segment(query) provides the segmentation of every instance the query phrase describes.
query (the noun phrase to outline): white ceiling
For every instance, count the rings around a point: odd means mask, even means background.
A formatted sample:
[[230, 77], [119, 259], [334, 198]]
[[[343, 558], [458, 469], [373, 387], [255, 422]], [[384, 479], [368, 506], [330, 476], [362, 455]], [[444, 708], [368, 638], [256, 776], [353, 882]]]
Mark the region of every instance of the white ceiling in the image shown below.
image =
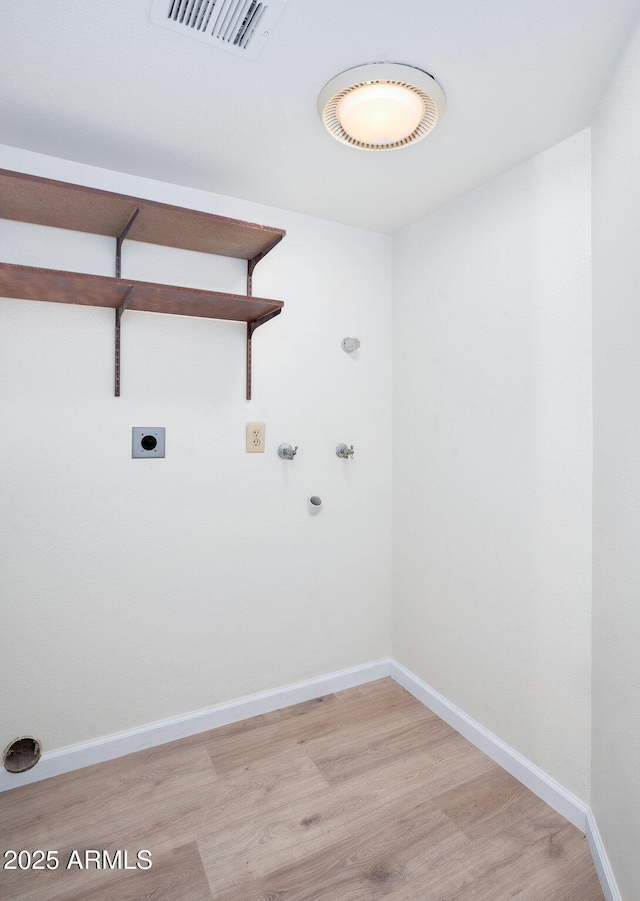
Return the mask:
[[[0, 142], [60, 157], [251, 200], [390, 233], [588, 125], [640, 7], [640, 0], [316, 0], [290, 0], [258, 60], [254, 63], [149, 23], [151, 0], [0, 0]], [[395, 152], [363, 152], [339, 144], [326, 134], [316, 112], [317, 95], [328, 80], [342, 70], [365, 62], [385, 60], [409, 63], [432, 72], [444, 90], [449, 108], [437, 129], [421, 143]]]

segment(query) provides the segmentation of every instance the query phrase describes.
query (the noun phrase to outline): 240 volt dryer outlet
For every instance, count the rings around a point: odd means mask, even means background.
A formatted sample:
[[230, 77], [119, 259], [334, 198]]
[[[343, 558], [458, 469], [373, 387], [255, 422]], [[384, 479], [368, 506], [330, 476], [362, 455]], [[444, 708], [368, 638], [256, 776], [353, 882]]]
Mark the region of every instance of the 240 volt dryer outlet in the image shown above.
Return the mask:
[[165, 458], [165, 427], [133, 427], [132, 432], [132, 458]]

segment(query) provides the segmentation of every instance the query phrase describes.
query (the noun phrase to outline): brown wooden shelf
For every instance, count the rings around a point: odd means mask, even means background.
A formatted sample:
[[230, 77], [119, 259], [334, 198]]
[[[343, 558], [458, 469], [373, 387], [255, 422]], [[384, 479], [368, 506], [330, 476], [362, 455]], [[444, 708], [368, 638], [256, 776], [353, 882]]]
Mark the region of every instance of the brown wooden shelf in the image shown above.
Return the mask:
[[125, 300], [133, 288], [134, 292], [127, 309], [132, 310], [247, 322], [254, 322], [282, 308], [283, 302], [274, 300], [125, 279], [0, 263], [0, 297], [84, 305], [117, 309]]
[[119, 238], [138, 209], [138, 214], [127, 235], [127, 239], [253, 261], [279, 242], [285, 234], [283, 230], [194, 210], [16, 172], [0, 169], [0, 218], [26, 222]]
[[[115, 395], [120, 395], [121, 321], [125, 310], [141, 311], [247, 322], [247, 400], [251, 400], [252, 380], [252, 338], [256, 329], [280, 313], [284, 302], [251, 296], [254, 267], [285, 237], [283, 230], [198, 211], [7, 170], [0, 169], [0, 218], [108, 236], [115, 239], [115, 278], [101, 276], [0, 263], [0, 296], [14, 298], [112, 308], [115, 312]], [[247, 296], [145, 282], [121, 278], [122, 246], [126, 239], [247, 260]]]

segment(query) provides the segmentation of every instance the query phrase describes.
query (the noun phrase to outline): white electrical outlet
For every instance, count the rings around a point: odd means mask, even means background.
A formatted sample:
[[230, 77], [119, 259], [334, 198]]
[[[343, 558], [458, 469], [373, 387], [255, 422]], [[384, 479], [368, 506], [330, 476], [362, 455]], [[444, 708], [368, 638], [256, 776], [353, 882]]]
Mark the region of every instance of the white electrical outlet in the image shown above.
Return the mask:
[[246, 453], [265, 453], [265, 423], [253, 422], [246, 425]]

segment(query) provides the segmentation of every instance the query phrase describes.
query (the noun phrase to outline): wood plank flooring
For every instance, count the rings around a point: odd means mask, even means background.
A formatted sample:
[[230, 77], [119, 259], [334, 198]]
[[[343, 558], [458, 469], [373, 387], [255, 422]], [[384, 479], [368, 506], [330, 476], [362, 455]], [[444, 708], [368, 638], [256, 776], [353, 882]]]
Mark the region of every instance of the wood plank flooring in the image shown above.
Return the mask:
[[[382, 680], [0, 795], [0, 850], [58, 850], [61, 866], [53, 871], [0, 870], [0, 898], [4, 901], [256, 901], [502, 901], [604, 901], [585, 838], [581, 833], [392, 681]], [[151, 869], [66, 869], [72, 850], [128, 851], [129, 865], [134, 867], [138, 850], [150, 850], [153, 862]]]

